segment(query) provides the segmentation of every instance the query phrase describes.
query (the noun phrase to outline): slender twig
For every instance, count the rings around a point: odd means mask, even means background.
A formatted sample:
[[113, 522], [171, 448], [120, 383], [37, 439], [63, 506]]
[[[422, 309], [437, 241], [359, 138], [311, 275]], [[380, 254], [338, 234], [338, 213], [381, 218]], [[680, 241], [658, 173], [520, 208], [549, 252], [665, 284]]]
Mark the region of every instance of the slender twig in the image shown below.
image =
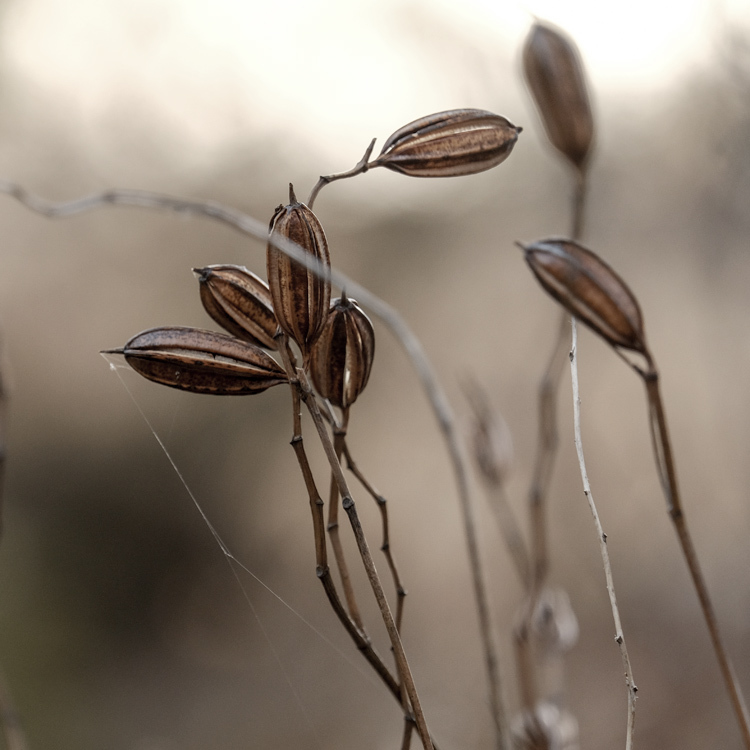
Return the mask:
[[381, 548], [389, 567], [397, 596], [397, 602], [395, 620], [400, 634], [402, 626], [404, 603], [407, 592], [403, 584], [391, 549], [387, 501], [370, 483], [362, 473], [352, 457], [348, 445], [345, 440], [343, 454], [346, 460], [347, 468], [354, 475], [365, 490], [375, 501], [380, 512], [382, 525], [382, 539]]
[[325, 176], [320, 176], [319, 180], [314, 187], [307, 201], [307, 206], [312, 209], [315, 199], [322, 188], [328, 184], [334, 181], [351, 177], [367, 172], [373, 165], [369, 164], [369, 159], [372, 153], [376, 140], [374, 137], [365, 152], [362, 158], [355, 167], [346, 172]]
[[[349, 615], [341, 601], [330, 573], [327, 557], [324, 511], [324, 504], [317, 489], [305, 450], [301, 427], [300, 398], [299, 384], [294, 376], [290, 380], [292, 400], [293, 426], [293, 437], [291, 443], [298, 461], [308, 493], [312, 516], [316, 561], [316, 574], [320, 581], [335, 613], [354, 642], [397, 700], [401, 703], [401, 690], [398, 683], [375, 650], [366, 634], [359, 628]], [[287, 346], [281, 340], [279, 348], [288, 371], [294, 372]]]
[[[490, 703], [496, 734], [496, 747], [500, 750], [508, 750], [510, 746], [507, 712], [503, 703], [498, 658], [491, 634], [487, 587], [479, 556], [473, 498], [468, 480], [467, 461], [453, 412], [441, 383], [419, 340], [397, 311], [390, 305], [338, 270], [328, 269], [301, 247], [277, 234], [271, 240], [274, 245], [302, 265], [347, 291], [383, 323], [401, 345], [415, 370], [435, 416], [446, 444], [455, 477], [470, 562], [473, 586], [479, 614], [480, 632], [489, 682]], [[109, 190], [67, 202], [55, 203], [34, 196], [17, 183], [0, 179], [0, 192], [10, 195], [32, 211], [53, 218], [70, 216], [110, 205], [136, 207], [154, 210], [169, 210], [185, 215], [202, 216], [225, 224], [248, 236], [264, 242], [269, 241], [267, 225], [232, 208], [214, 202], [183, 199], [140, 190]]]
[[342, 499], [342, 505], [348, 516], [363, 563], [393, 649], [398, 668], [399, 675], [412, 707], [417, 730], [425, 750], [434, 750], [413, 678], [395, 622], [389, 606], [356, 510], [356, 507], [339, 462], [336, 457], [335, 450], [314, 396], [303, 372], [298, 369], [298, 377], [300, 381], [300, 394], [312, 418], [332, 470], [335, 476]]
[[675, 528], [700, 604], [721, 673], [732, 704], [746, 750], [750, 750], [750, 719], [741, 686], [735, 674], [720, 632], [718, 622], [689, 532], [681, 501], [666, 419], [659, 387], [658, 371], [649, 356], [649, 368], [646, 372], [636, 369], [642, 376], [646, 389], [650, 413], [650, 424], [655, 457], [670, 516]]
[[[359, 628], [364, 630], [362, 618], [360, 613], [350, 575], [343, 546], [339, 532], [338, 510], [339, 504], [339, 491], [335, 478], [332, 473], [330, 482], [328, 516], [327, 529], [340, 577], [345, 598], [350, 615]], [[348, 417], [348, 412], [343, 417], [342, 423], [334, 428], [334, 449], [338, 460], [340, 460], [344, 447], [344, 439]]]
[[575, 445], [578, 458], [584, 493], [587, 499], [597, 532], [609, 599], [615, 626], [615, 640], [620, 649], [624, 670], [628, 701], [627, 729], [626, 734], [626, 750], [632, 750], [635, 721], [636, 687], [633, 676], [617, 604], [607, 544], [607, 536], [603, 530], [588, 479], [582, 445], [580, 418], [580, 402], [577, 362], [577, 332], [576, 319], [571, 318], [572, 344], [570, 352], [571, 373], [573, 396]]

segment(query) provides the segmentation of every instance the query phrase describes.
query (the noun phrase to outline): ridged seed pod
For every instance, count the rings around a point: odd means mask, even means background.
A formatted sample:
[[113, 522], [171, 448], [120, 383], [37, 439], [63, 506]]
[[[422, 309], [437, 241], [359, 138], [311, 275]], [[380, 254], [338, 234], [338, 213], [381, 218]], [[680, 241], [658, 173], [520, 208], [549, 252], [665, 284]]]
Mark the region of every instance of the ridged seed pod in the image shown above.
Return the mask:
[[611, 346], [635, 351], [648, 356], [641, 312], [637, 300], [626, 284], [607, 264], [591, 251], [570, 240], [550, 239], [523, 246], [526, 261], [544, 289], [574, 315], [606, 340]]
[[310, 373], [313, 383], [320, 394], [334, 405], [341, 408], [347, 408], [357, 399], [367, 384], [373, 363], [375, 342], [372, 323], [355, 301], [342, 294], [341, 298], [333, 300], [330, 311], [320, 336], [312, 347], [310, 361]]
[[130, 339], [121, 349], [111, 350], [107, 353], [123, 354], [129, 365], [143, 377], [161, 384], [195, 393], [221, 395], [245, 395], [261, 392], [272, 386], [288, 382], [284, 370], [265, 352], [259, 347], [224, 334], [200, 329], [177, 327], [164, 327], [147, 330]]
[[475, 174], [489, 169], [499, 164], [509, 156], [522, 129], [513, 125], [505, 118], [487, 111], [474, 109], [457, 109], [438, 113], [413, 121], [395, 132], [387, 140], [379, 156], [370, 166], [380, 166], [412, 176], [423, 177], [442, 177]]
[[236, 337], [270, 350], [277, 349], [274, 337], [279, 326], [274, 313], [270, 290], [266, 282], [242, 266], [234, 265], [212, 265], [199, 269], [193, 269], [199, 279], [201, 300], [206, 311], [212, 319]]
[[580, 170], [588, 156], [593, 139], [594, 124], [584, 72], [579, 53], [573, 41], [559, 29], [549, 24], [537, 22], [533, 25], [525, 42], [523, 53], [523, 66], [525, 77], [550, 142]]
[[[320, 333], [327, 317], [330, 300], [330, 282], [292, 259], [269, 242], [267, 249], [267, 271], [274, 312], [282, 330], [297, 343], [306, 359], [310, 346]], [[318, 260], [326, 270], [330, 268], [330, 259], [326, 238], [320, 222], [309, 208], [296, 200], [293, 189], [290, 184], [290, 204], [278, 207], [271, 221], [270, 237], [280, 236], [296, 243]]]

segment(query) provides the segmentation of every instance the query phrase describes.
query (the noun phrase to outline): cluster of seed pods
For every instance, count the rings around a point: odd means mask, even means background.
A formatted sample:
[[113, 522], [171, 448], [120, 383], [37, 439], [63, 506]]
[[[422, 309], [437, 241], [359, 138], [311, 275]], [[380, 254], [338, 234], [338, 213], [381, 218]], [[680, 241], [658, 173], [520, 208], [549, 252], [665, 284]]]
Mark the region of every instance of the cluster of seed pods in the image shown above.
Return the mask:
[[[277, 351], [281, 340], [293, 341], [299, 349], [303, 365], [319, 394], [333, 405], [345, 409], [355, 402], [368, 382], [374, 358], [374, 330], [366, 313], [342, 290], [341, 297], [331, 300], [330, 255], [322, 224], [309, 207], [298, 201], [290, 184], [289, 204], [277, 207], [271, 220], [266, 258], [268, 282], [238, 265], [213, 265], [195, 270], [199, 280], [201, 301], [208, 315], [231, 335], [191, 328], [156, 328], [140, 333], [114, 352], [122, 354], [134, 370], [157, 383], [192, 392], [219, 395], [241, 395], [257, 393], [288, 380], [288, 374], [269, 352]], [[474, 174], [491, 168], [508, 158], [521, 130], [503, 117], [483, 110], [464, 109], [442, 112], [419, 119], [397, 130], [387, 139], [380, 155], [365, 167], [369, 169], [379, 166], [411, 176], [440, 177]], [[279, 240], [291, 242], [311, 257], [307, 266], [290, 257], [280, 246]]]

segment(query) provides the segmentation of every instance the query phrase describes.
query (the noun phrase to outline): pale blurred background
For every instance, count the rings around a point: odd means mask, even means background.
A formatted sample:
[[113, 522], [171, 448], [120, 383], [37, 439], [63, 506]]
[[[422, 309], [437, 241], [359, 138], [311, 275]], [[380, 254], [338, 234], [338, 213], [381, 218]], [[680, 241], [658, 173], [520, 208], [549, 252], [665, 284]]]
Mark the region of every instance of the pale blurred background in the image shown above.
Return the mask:
[[[353, 167], [369, 142], [422, 115], [463, 106], [500, 112], [525, 129], [509, 161], [486, 174], [450, 180], [418, 180], [380, 170], [325, 188], [316, 204], [336, 265], [401, 310], [423, 342], [460, 414], [467, 413], [459, 383], [470, 372], [486, 386], [510, 425], [516, 446], [511, 499], [522, 520], [535, 443], [536, 387], [553, 339], [558, 312], [537, 287], [513, 243], [568, 232], [569, 173], [545, 141], [519, 72], [519, 52], [533, 13], [556, 22], [577, 39], [589, 73], [599, 129], [585, 242], [615, 266], [638, 294], [662, 376], [686, 508], [740, 681], [750, 693], [750, 332], [750, 14], [744, 1], [557, 2], [289, 0], [282, 4], [225, 0], [6, 0], [0, 7], [0, 174], [49, 199], [66, 200], [118, 185], [225, 202], [266, 222], [292, 182], [305, 197], [319, 175]], [[397, 748], [401, 714], [342, 632], [315, 577], [309, 508], [291, 449], [288, 395], [282, 387], [249, 399], [220, 399], [173, 392], [109, 367], [99, 353], [156, 324], [210, 326], [190, 268], [211, 263], [242, 263], [262, 274], [265, 248], [218, 224], [143, 210], [109, 209], [51, 222], [1, 196], [0, 332], [11, 395], [4, 538], [0, 547], [0, 660], [33, 750], [187, 750]], [[591, 481], [608, 538], [622, 615], [638, 688], [637, 746], [644, 750], [738, 748], [739, 737], [657, 483], [640, 382], [600, 341], [583, 331], [579, 346], [585, 447]], [[393, 548], [408, 590], [404, 635], [430, 724], [443, 750], [491, 747], [484, 674], [454, 484], [435, 422], [400, 349], [377, 323], [378, 351], [370, 385], [353, 412], [350, 440], [360, 465], [390, 501]], [[567, 706], [580, 721], [582, 748], [624, 747], [626, 696], [595, 534], [582, 492], [573, 449], [569, 381], [561, 390], [561, 450], [552, 498], [552, 581], [569, 591], [582, 634], [568, 661]], [[522, 594], [481, 493], [476, 493], [509, 701], [517, 706], [509, 631]], [[143, 411], [231, 552], [309, 624], [249, 575], [233, 572], [139, 411]], [[379, 546], [379, 519], [365, 496], [358, 498], [373, 547]], [[388, 652], [373, 610], [368, 608], [374, 639]]]

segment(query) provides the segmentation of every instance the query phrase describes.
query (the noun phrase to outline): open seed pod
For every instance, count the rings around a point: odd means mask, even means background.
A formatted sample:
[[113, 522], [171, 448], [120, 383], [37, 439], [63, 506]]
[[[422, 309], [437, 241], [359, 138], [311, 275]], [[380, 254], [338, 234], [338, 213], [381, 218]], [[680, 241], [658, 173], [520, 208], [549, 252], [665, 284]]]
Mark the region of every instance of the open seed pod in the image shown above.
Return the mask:
[[634, 351], [650, 358], [646, 345], [641, 312], [636, 298], [624, 281], [607, 264], [591, 251], [570, 240], [560, 239], [550, 239], [537, 242], [527, 246], [522, 245], [527, 263], [545, 290], [559, 302], [573, 315], [587, 325], [614, 347]]
[[320, 394], [334, 405], [341, 408], [347, 408], [358, 398], [368, 382], [374, 357], [374, 332], [371, 322], [355, 301], [342, 294], [341, 298], [333, 300], [330, 311], [322, 331], [311, 350], [310, 373], [313, 383]]
[[536, 22], [531, 29], [525, 43], [523, 53], [523, 68], [526, 80], [542, 120], [547, 135], [552, 144], [580, 170], [584, 165], [592, 144], [594, 129], [593, 118], [581, 59], [574, 42], [559, 29], [549, 24]]
[[276, 349], [275, 334], [279, 326], [274, 313], [270, 290], [267, 283], [244, 267], [236, 265], [212, 265], [199, 269], [193, 269], [199, 279], [201, 300], [206, 311], [212, 319], [236, 337], [267, 349]]
[[[274, 312], [281, 329], [297, 343], [306, 359], [310, 346], [320, 333], [327, 317], [330, 299], [330, 282], [291, 258], [269, 242], [267, 249], [267, 272]], [[297, 244], [319, 261], [323, 268], [330, 269], [330, 260], [327, 242], [322, 226], [312, 211], [305, 205], [297, 201], [290, 184], [290, 204], [278, 207], [271, 221], [269, 237], [280, 236]]]
[[395, 132], [387, 140], [379, 156], [370, 166], [380, 166], [412, 176], [425, 177], [442, 177], [475, 174], [489, 169], [499, 164], [509, 156], [522, 129], [513, 125], [505, 118], [487, 111], [474, 109], [457, 109], [438, 113], [413, 121]]
[[129, 365], [143, 377], [161, 384], [195, 393], [222, 395], [245, 395], [261, 392], [272, 386], [288, 382], [284, 370], [261, 348], [221, 333], [185, 327], [165, 327], [146, 330], [131, 339], [122, 348], [106, 352], [123, 354]]

